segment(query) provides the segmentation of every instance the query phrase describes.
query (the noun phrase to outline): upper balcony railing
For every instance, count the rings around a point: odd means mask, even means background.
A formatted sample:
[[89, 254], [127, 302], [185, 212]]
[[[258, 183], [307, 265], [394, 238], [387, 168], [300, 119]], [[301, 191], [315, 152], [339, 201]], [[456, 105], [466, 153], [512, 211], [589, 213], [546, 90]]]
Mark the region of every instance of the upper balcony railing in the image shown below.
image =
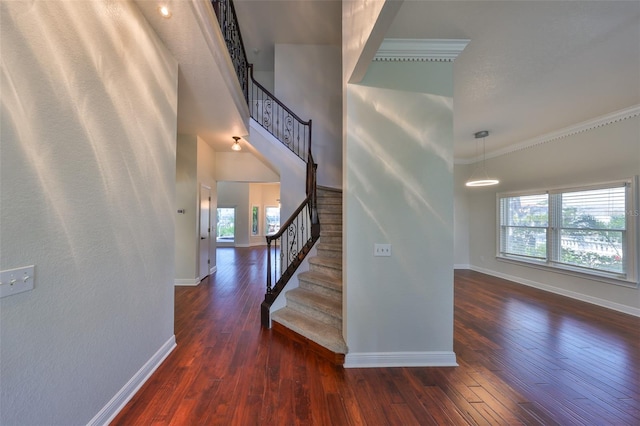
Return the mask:
[[218, 19], [218, 22], [235, 70], [246, 101], [249, 101], [248, 95], [249, 91], [248, 72], [248, 62], [244, 45], [240, 31], [234, 6], [232, 0], [212, 0], [211, 3]]

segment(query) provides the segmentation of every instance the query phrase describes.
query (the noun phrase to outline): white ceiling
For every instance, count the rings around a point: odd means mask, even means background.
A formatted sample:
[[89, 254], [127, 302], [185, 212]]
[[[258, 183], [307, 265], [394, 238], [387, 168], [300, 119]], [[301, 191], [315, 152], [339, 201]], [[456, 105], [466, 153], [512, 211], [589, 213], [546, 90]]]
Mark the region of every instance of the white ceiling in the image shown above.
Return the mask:
[[[613, 0], [599, 1], [562, 0], [550, 1], [450, 1], [405, 0], [387, 33], [386, 38], [435, 39], [471, 39], [469, 44], [454, 63], [454, 153], [457, 161], [468, 162], [476, 156], [474, 133], [480, 130], [490, 130], [486, 143], [488, 154], [602, 115], [640, 104], [640, 0], [620, 1]], [[341, 45], [341, 2], [332, 0], [234, 0], [249, 61], [260, 71], [273, 71], [273, 48], [276, 43]], [[240, 119], [224, 110], [224, 96], [217, 95], [220, 88], [211, 86], [213, 81], [207, 67], [202, 66], [201, 50], [203, 41], [198, 40], [194, 21], [175, 21], [171, 29], [156, 15], [156, 1], [136, 0], [142, 11], [181, 63], [179, 129], [199, 134], [220, 141], [218, 150], [226, 150], [231, 143], [231, 137], [243, 127]], [[191, 2], [173, 3], [181, 9]]]
[[[454, 150], [456, 159], [464, 162], [476, 157], [474, 133], [480, 130], [490, 130], [490, 135], [485, 140], [488, 153], [615, 111], [640, 104], [640, 1], [423, 1], [406, 0], [401, 7], [387, 34], [386, 38], [433, 39], [470, 39], [470, 43], [454, 63]], [[249, 58], [261, 70], [273, 70], [273, 43], [319, 43], [340, 44], [341, 3], [334, 1], [300, 1], [236, 0], [236, 8]], [[258, 56], [252, 51], [259, 48]]]

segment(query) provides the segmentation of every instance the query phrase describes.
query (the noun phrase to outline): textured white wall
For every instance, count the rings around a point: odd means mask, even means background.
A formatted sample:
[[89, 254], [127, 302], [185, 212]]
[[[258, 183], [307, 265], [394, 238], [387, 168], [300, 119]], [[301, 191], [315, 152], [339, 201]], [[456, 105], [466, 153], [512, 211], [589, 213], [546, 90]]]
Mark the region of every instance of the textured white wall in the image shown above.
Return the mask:
[[[570, 293], [606, 305], [610, 303], [638, 311], [640, 307], [640, 292], [637, 288], [633, 289], [512, 264], [495, 260], [496, 244], [496, 192], [560, 187], [604, 182], [626, 178], [640, 174], [640, 118], [636, 117], [542, 144], [506, 155], [487, 160], [486, 165], [491, 174], [499, 178], [501, 182], [498, 187], [462, 189], [467, 194], [470, 262], [473, 267], [491, 273], [501, 274], [546, 285], [561, 293]], [[464, 186], [464, 178], [456, 184]]]
[[[453, 351], [453, 156], [452, 65], [448, 63], [404, 63], [416, 77], [404, 80], [394, 78], [396, 64], [369, 80], [369, 72], [362, 83], [371, 86], [377, 85], [393, 89], [352, 85], [348, 87], [348, 113], [345, 197], [345, 240], [344, 275], [346, 327], [346, 338], [349, 349], [346, 363], [355, 366], [367, 357], [377, 356], [379, 362], [429, 364], [433, 354], [444, 354], [449, 361], [455, 362]], [[374, 243], [391, 243], [392, 257], [373, 257]], [[440, 94], [418, 93], [434, 86]], [[440, 75], [436, 80], [427, 82], [430, 75]], [[377, 64], [383, 68], [389, 64]]]
[[1, 269], [36, 264], [35, 290], [0, 299], [0, 368], [1, 398], [0, 423], [6, 425], [75, 425], [88, 423], [166, 342], [173, 338], [174, 227], [177, 87], [178, 66], [135, 7], [130, 2], [0, 2], [1, 75], [0, 260]]
[[216, 155], [216, 181], [223, 181], [252, 182], [276, 182], [280, 180], [280, 176], [264, 164], [255, 156], [249, 152], [218, 152]]
[[277, 44], [275, 48], [275, 95], [281, 100], [303, 120], [312, 119], [312, 149], [314, 160], [318, 165], [318, 184], [338, 188], [342, 188], [342, 93], [340, 76], [341, 70], [341, 54], [339, 46]]

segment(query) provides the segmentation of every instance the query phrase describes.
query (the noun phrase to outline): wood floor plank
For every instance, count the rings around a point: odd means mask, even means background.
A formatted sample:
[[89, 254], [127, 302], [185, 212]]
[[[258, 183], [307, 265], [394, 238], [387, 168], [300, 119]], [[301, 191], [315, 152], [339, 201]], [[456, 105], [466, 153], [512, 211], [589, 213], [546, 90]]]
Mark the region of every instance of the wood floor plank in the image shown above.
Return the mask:
[[260, 327], [260, 304], [264, 296], [265, 248], [249, 248], [221, 248], [217, 250], [217, 271], [197, 286], [175, 288], [175, 332], [178, 346], [113, 421], [111, 425], [239, 425], [399, 426], [412, 425], [533, 425], [556, 426], [587, 425], [640, 425], [640, 319], [472, 271], [455, 271], [454, 346], [459, 368], [392, 368], [342, 369], [318, 357], [299, 344]]

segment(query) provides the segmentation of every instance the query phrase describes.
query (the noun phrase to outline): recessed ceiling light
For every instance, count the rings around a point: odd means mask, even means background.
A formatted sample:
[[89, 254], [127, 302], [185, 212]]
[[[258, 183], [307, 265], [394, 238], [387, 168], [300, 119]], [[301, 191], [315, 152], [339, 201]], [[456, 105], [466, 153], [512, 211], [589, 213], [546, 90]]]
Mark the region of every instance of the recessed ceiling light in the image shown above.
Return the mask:
[[158, 9], [159, 13], [165, 18], [169, 19], [172, 15], [171, 11], [169, 10], [168, 6], [164, 5], [162, 5], [158, 7]]

